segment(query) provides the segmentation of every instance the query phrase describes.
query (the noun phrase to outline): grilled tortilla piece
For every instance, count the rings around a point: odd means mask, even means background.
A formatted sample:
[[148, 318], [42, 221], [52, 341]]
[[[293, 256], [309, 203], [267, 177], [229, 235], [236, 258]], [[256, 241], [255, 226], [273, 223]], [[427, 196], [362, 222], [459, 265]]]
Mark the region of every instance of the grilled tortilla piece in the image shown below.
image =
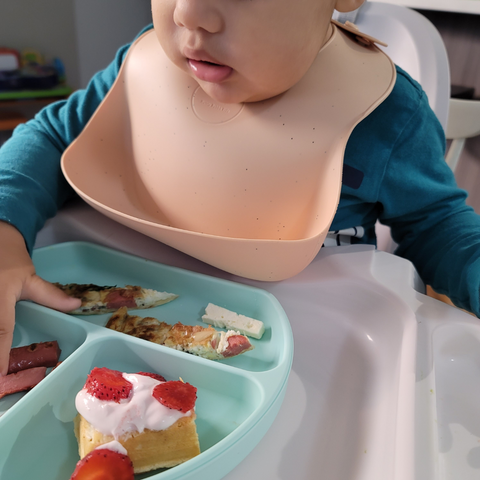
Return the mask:
[[79, 315], [89, 315], [109, 313], [114, 312], [121, 307], [125, 307], [128, 309], [143, 309], [155, 307], [169, 302], [178, 297], [178, 295], [170, 293], [147, 289], [137, 286], [126, 285], [125, 287], [107, 286], [100, 286], [93, 284], [65, 284], [55, 283], [54, 285], [61, 289], [68, 295], [82, 300], [81, 306], [75, 310], [68, 313]]
[[194, 326], [184, 325], [180, 322], [173, 325], [160, 321], [152, 317], [142, 317], [128, 314], [127, 308], [122, 307], [110, 317], [106, 327], [135, 337], [140, 338], [162, 345], [212, 360], [220, 360], [241, 354], [254, 348], [246, 336], [234, 331], [220, 332], [211, 327]]

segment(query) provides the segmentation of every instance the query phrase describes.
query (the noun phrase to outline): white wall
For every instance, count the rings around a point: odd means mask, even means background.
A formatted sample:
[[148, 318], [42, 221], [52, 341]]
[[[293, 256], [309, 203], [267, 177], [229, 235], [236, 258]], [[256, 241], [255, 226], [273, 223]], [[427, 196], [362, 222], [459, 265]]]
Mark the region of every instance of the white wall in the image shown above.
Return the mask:
[[106, 67], [113, 59], [117, 50], [120, 46], [130, 42], [139, 32], [143, 27], [151, 23], [151, 15], [150, 0], [73, 0], [79, 73], [79, 86], [84, 87], [95, 72]]

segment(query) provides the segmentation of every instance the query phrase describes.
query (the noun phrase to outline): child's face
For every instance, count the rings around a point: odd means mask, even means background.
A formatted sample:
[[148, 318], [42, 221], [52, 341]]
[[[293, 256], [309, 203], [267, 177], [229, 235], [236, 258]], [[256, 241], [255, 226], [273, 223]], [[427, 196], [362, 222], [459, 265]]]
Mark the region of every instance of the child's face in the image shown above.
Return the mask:
[[197, 80], [204, 91], [219, 102], [234, 103], [257, 101], [272, 97], [286, 91], [298, 81], [310, 67], [319, 50], [329, 37], [331, 16], [337, 0], [152, 0], [152, 8], [156, 34], [164, 50], [173, 63]]

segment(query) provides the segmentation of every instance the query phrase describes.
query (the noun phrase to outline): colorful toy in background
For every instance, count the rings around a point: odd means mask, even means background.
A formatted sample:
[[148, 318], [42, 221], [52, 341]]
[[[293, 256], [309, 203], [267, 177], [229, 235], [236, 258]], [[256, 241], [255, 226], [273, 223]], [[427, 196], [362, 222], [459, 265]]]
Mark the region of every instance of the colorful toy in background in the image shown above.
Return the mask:
[[0, 47], [0, 71], [12, 71], [20, 69], [21, 63], [21, 59], [18, 51], [11, 49]]
[[0, 47], [0, 91], [33, 90], [45, 90], [57, 87], [65, 83], [65, 71], [64, 66], [61, 60], [56, 58], [51, 61], [47, 62], [40, 53], [34, 50], [27, 50], [20, 52], [11, 48]]

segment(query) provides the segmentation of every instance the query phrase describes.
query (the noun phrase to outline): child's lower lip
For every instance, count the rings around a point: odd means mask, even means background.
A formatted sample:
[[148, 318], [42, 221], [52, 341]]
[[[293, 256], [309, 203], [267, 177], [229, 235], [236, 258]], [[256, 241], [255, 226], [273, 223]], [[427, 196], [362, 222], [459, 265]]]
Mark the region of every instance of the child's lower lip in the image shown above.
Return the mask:
[[190, 68], [196, 77], [200, 80], [212, 83], [219, 83], [229, 77], [232, 72], [232, 68], [227, 66], [222, 65], [218, 65], [206, 62], [189, 59], [188, 61]]

